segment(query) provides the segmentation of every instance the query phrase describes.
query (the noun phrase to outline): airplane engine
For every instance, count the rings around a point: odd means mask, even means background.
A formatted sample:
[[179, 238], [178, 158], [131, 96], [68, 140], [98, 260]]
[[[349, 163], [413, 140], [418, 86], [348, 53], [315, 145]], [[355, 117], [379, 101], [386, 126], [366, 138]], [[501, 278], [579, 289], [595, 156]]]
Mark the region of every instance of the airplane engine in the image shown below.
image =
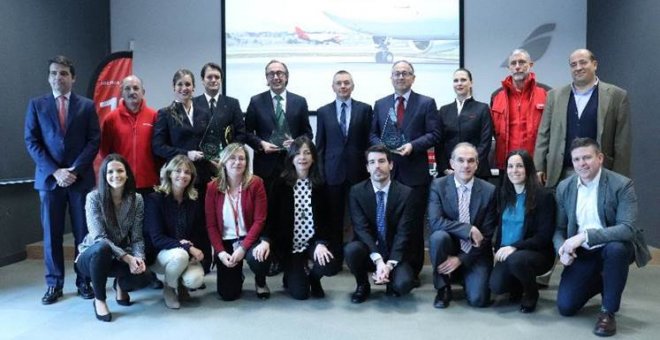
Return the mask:
[[441, 53], [446, 52], [459, 47], [455, 42], [449, 41], [410, 41], [410, 46], [416, 50], [424, 54], [430, 54]]

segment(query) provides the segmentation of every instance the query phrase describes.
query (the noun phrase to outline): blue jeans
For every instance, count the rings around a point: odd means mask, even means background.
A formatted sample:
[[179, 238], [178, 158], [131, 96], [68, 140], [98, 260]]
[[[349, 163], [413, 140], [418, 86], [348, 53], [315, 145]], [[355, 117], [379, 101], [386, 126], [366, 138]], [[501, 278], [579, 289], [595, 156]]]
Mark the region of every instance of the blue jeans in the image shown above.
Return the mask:
[[573, 264], [564, 268], [561, 278], [557, 295], [557, 306], [560, 314], [564, 316], [571, 316], [575, 314], [596, 294], [601, 293], [602, 297], [602, 309], [608, 312], [615, 313], [619, 310], [622, 295], [628, 276], [629, 266], [635, 257], [632, 242], [610, 242], [600, 248], [592, 250], [581, 248], [577, 249], [577, 257]]

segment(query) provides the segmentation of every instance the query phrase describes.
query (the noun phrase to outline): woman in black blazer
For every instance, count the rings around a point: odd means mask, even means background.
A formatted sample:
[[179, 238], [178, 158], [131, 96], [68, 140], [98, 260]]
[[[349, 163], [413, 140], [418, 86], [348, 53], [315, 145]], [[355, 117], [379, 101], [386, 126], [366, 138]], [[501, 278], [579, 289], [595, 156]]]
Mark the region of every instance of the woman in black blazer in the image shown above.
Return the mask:
[[[268, 196], [268, 215], [263, 238], [271, 245], [275, 259], [279, 262], [283, 270], [285, 287], [294, 299], [305, 300], [310, 296], [320, 298], [325, 296], [320, 282], [321, 276], [331, 276], [337, 273], [341, 264], [335, 259], [336, 247], [328, 243], [330, 227], [327, 223], [329, 217], [325, 214], [328, 206], [326, 188], [319, 173], [317, 153], [314, 145], [308, 137], [302, 136], [295, 139], [289, 148], [282, 175], [274, 184]], [[314, 264], [312, 268], [308, 267], [308, 260], [313, 260]]]
[[554, 253], [552, 241], [555, 224], [556, 203], [552, 192], [542, 187], [538, 180], [532, 158], [526, 150], [513, 150], [508, 156], [506, 162], [506, 173], [498, 197], [498, 210], [500, 217], [494, 241], [495, 258], [496, 262], [490, 277], [490, 288], [494, 294], [510, 293], [510, 300], [514, 301], [521, 300], [520, 312], [529, 314], [535, 310], [539, 295], [536, 277], [548, 271], [554, 265]]
[[453, 74], [453, 87], [456, 94], [456, 100], [439, 108], [439, 126], [441, 130], [441, 139], [435, 147], [436, 170], [439, 176], [443, 176], [453, 172], [449, 164], [449, 159], [454, 146], [461, 142], [468, 142], [476, 146], [479, 156], [479, 164], [476, 175], [481, 178], [488, 178], [490, 174], [490, 166], [488, 160], [493, 133], [493, 128], [489, 106], [484, 103], [474, 100], [472, 96], [472, 76], [470, 71], [464, 68], [459, 68]]
[[[193, 105], [193, 97], [195, 86], [194, 74], [188, 69], [180, 69], [175, 72], [172, 83], [175, 100], [168, 106], [159, 110], [152, 140], [152, 149], [154, 154], [168, 161], [178, 155], [185, 155], [193, 162], [197, 172], [197, 181], [193, 183], [200, 197], [205, 197], [206, 185], [216, 173], [216, 166], [210, 161], [206, 159], [200, 147], [200, 143], [208, 126], [210, 117], [208, 110], [202, 107]], [[192, 242], [203, 251], [204, 257], [202, 263], [205, 273], [209, 273], [212, 259], [211, 247], [204, 222], [195, 230]], [[203, 217], [203, 208], [200, 208]]]

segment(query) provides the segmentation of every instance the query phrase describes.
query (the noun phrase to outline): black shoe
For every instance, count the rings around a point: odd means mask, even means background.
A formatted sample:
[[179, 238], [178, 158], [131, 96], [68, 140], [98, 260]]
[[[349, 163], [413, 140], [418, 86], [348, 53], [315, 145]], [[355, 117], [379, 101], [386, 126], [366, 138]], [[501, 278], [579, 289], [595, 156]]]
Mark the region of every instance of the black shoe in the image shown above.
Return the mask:
[[535, 311], [537, 303], [539, 296], [538, 292], [530, 294], [523, 294], [523, 295], [521, 299], [521, 303], [520, 312], [523, 313], [531, 313]]
[[593, 333], [598, 336], [604, 337], [613, 336], [616, 332], [616, 322], [614, 314], [612, 313], [602, 311], [599, 313], [597, 321], [594, 328]]
[[188, 289], [189, 292], [193, 292], [197, 290], [201, 290], [206, 289], [206, 287], [205, 283], [201, 283], [203, 284], [197, 288], [192, 288]]
[[389, 283], [386, 287], [386, 290], [385, 295], [391, 297], [400, 297], [400, 294], [394, 290], [390, 284]]
[[96, 306], [95, 301], [92, 301], [95, 314], [97, 320], [105, 322], [110, 322], [112, 319], [112, 315], [109, 311], [109, 313], [105, 315], [99, 315], [96, 309]]
[[522, 298], [522, 292], [518, 291], [514, 291], [516, 292], [510, 292], [509, 297], [509, 302], [512, 303], [517, 303], [521, 302]]
[[271, 294], [270, 291], [270, 290], [267, 284], [265, 284], [265, 285], [261, 287], [257, 285], [256, 286], [256, 294], [259, 299], [264, 300], [269, 299]]
[[322, 287], [320, 280], [316, 279], [310, 279], [310, 293], [312, 297], [317, 298], [323, 298], [325, 297], [325, 293]]
[[94, 292], [90, 283], [86, 282], [78, 284], [77, 291], [77, 295], [81, 296], [84, 299], [91, 299], [95, 297]]
[[413, 284], [413, 288], [417, 288], [421, 287], [421, 281], [419, 277], [415, 277], [412, 282]]
[[49, 286], [46, 292], [42, 298], [42, 304], [47, 305], [57, 302], [58, 299], [63, 296], [62, 289], [63, 288], [52, 287], [54, 286]]
[[[128, 293], [124, 292], [124, 293], [126, 297], [125, 299], [121, 299], [117, 298], [116, 299], [117, 304], [124, 306], [130, 306], [132, 303], [130, 299], [130, 295]], [[115, 278], [112, 285], [113, 289], [116, 293], [117, 291], [117, 279]]]
[[450, 287], [446, 286], [438, 290], [433, 304], [435, 308], [443, 309], [448, 307], [450, 304], [451, 299], [452, 301], [452, 292]]
[[370, 285], [368, 284], [364, 284], [362, 285], [358, 285], [355, 291], [351, 296], [351, 302], [354, 303], [362, 303], [367, 300], [370, 294]]

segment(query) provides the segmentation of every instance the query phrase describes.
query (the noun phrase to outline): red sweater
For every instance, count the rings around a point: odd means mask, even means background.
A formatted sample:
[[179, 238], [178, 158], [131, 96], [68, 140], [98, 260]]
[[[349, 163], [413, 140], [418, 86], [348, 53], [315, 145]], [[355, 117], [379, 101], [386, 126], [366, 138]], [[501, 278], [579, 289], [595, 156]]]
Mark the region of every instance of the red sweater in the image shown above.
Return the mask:
[[[267, 202], [266, 193], [263, 180], [259, 177], [255, 175], [250, 183], [241, 193], [241, 208], [247, 232], [247, 234], [241, 245], [246, 251], [250, 249], [254, 243], [258, 240], [264, 227], [267, 215]], [[222, 240], [224, 225], [223, 209], [225, 196], [225, 193], [218, 191], [216, 181], [214, 180], [207, 184], [205, 203], [205, 210], [207, 229], [209, 238], [216, 254], [225, 250]]]
[[498, 169], [504, 169], [506, 157], [511, 150], [524, 149], [533, 156], [538, 130], [545, 104], [548, 89], [535, 81], [535, 73], [530, 73], [521, 92], [515, 88], [511, 75], [502, 82], [502, 87], [493, 94], [491, 101], [491, 115], [493, 123], [495, 140], [495, 163]]
[[137, 189], [150, 188], [159, 183], [159, 165], [152, 152], [151, 141], [157, 114], [155, 110], [147, 106], [144, 100], [137, 114], [131, 113], [121, 99], [118, 107], [104, 117], [101, 127], [101, 134], [100, 157], [104, 158], [111, 153], [117, 153], [126, 158], [135, 176]]

